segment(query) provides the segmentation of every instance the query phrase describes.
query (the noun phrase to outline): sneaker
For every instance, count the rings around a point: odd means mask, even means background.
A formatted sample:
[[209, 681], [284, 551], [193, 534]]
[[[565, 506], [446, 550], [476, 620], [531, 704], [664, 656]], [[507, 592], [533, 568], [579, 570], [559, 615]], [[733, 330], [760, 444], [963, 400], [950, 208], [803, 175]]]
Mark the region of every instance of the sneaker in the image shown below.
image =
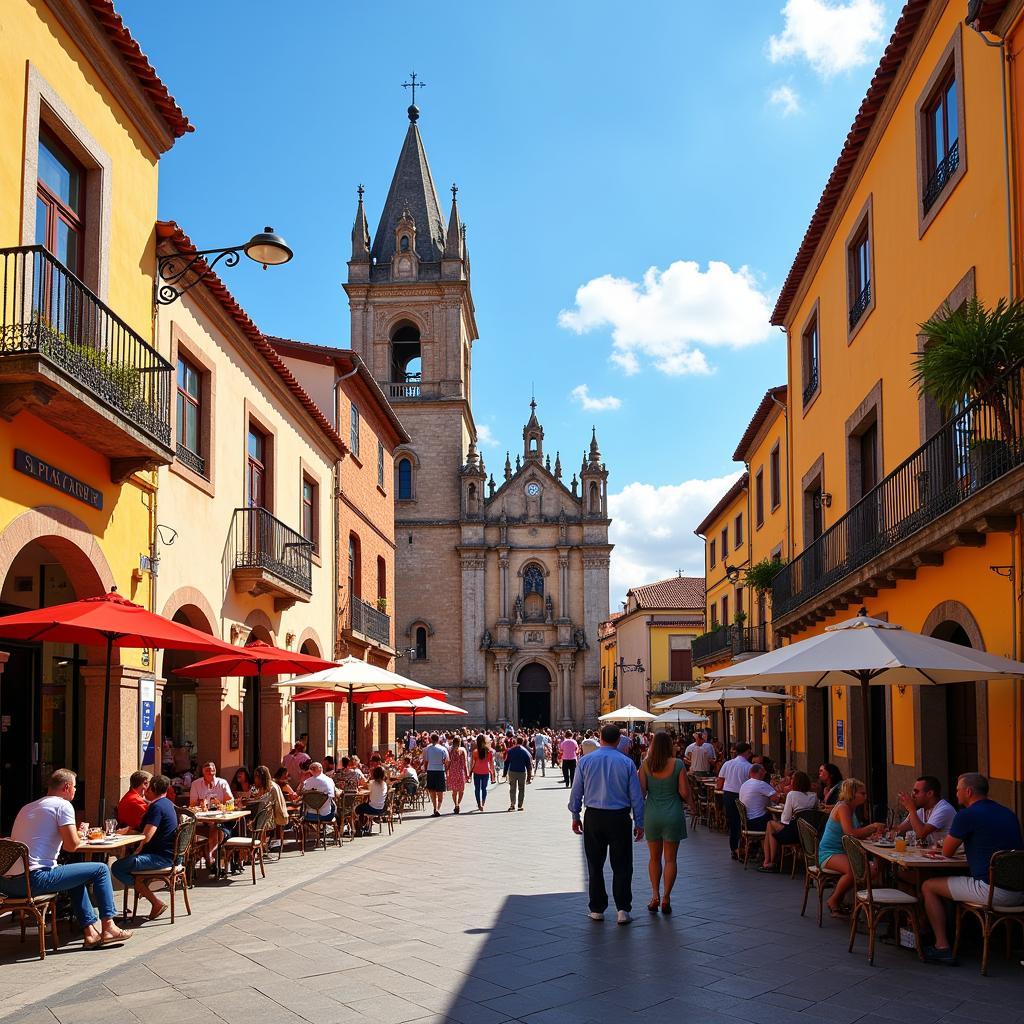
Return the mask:
[[524, 811], [524, 807], [523, 806], [519, 806], [518, 809], [518, 811]]
[[926, 962], [950, 966], [958, 966], [958, 961], [953, 955], [951, 948], [939, 949], [934, 946], [926, 946], [924, 950], [924, 958]]
[[604, 913], [591, 911], [589, 914], [590, 919], [594, 921], [604, 921]]
[[619, 910], [617, 913], [616, 923], [619, 925], [626, 925], [630, 924], [632, 919], [630, 913], [624, 910]]

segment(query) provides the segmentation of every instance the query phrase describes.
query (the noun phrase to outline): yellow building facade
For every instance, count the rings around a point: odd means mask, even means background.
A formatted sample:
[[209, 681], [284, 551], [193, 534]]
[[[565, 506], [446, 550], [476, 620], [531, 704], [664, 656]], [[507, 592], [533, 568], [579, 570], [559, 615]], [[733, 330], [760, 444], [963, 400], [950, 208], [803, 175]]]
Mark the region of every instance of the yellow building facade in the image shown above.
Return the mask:
[[[153, 311], [158, 159], [191, 127], [118, 18], [99, 18], [95, 4], [11, 1], [0, 9], [0, 138], [0, 295], [0, 614], [102, 594], [111, 589], [152, 608], [152, 579], [145, 560], [154, 553], [156, 468], [170, 461], [171, 366], [153, 343]], [[79, 768], [82, 806], [95, 806], [100, 771], [98, 738], [102, 712], [102, 653], [72, 644], [0, 644], [0, 765], [0, 829], [6, 831], [18, 806], [37, 795], [50, 770], [72, 764]], [[108, 795], [139, 762], [139, 680], [155, 674], [149, 651], [123, 651], [114, 674]]]
[[[1006, 176], [1019, 151], [1020, 125], [1008, 125], [1010, 152], [1004, 150], [1002, 51], [963, 23], [964, 5], [937, 1], [906, 5], [777, 302], [772, 323], [786, 328], [788, 343], [789, 509], [795, 555], [772, 582], [773, 631], [792, 643], [864, 609], [916, 631], [1014, 658], [1020, 654], [1020, 466], [983, 464], [984, 411], [975, 404], [949, 417], [912, 385], [913, 359], [924, 343], [919, 324], [976, 296], [988, 306], [1019, 291], [1019, 205]], [[834, 761], [845, 774], [867, 775], [891, 805], [921, 772], [937, 775], [950, 793], [958, 773], [974, 769], [991, 776], [993, 797], [1021, 809], [1021, 687], [1019, 681], [872, 690], [869, 712], [873, 751], [869, 765], [862, 762], [863, 715], [850, 688], [808, 692], [797, 718], [797, 762], [814, 770], [821, 761]], [[1006, 50], [1019, 48], [1020, 31], [1012, 26], [1021, 4], [983, 4], [983, 27], [995, 36], [1012, 33]], [[1020, 73], [1012, 62], [1007, 70], [1010, 91], [1021, 89]]]

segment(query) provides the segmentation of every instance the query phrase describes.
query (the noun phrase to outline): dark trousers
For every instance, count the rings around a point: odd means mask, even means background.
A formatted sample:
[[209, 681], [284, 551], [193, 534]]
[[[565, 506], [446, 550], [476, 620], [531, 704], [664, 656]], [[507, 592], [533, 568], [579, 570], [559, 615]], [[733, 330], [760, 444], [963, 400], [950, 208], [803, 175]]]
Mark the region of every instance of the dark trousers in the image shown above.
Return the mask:
[[572, 786], [575, 774], [577, 762], [575, 759], [563, 759], [561, 763], [565, 787], [568, 788]]
[[584, 818], [584, 850], [588, 865], [589, 881], [589, 909], [593, 912], [604, 912], [608, 905], [608, 897], [604, 877], [604, 865], [609, 851], [613, 877], [613, 899], [618, 910], [630, 911], [632, 906], [631, 884], [633, 867], [632, 838], [632, 821], [629, 809], [611, 810], [587, 808]]
[[738, 799], [738, 793], [723, 791], [722, 795], [725, 817], [728, 828], [730, 849], [734, 852], [738, 849], [740, 838], [740, 819], [737, 807]]

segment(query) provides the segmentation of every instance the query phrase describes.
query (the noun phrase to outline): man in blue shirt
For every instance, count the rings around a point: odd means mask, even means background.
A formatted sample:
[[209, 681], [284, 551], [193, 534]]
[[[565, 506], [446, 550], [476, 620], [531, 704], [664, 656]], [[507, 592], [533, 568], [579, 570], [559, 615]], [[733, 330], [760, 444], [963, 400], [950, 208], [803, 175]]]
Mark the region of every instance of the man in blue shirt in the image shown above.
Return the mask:
[[[970, 872], [968, 876], [937, 877], [926, 880], [921, 888], [926, 913], [935, 936], [934, 945], [925, 948], [925, 959], [929, 962], [952, 965], [956, 963], [948, 939], [945, 900], [986, 903], [989, 896], [989, 868], [992, 854], [1001, 850], [1020, 849], [1024, 844], [1019, 821], [1011, 810], [988, 798], [989, 783], [987, 778], [977, 773], [966, 773], [958, 778], [956, 792], [957, 801], [963, 808], [954, 817], [941, 851], [944, 856], [951, 858], [963, 844]], [[1018, 906], [1024, 903], [1024, 893], [997, 888], [992, 897], [995, 906]]]
[[506, 753], [503, 769], [503, 777], [509, 780], [510, 803], [508, 811], [512, 811], [516, 808], [518, 795], [518, 811], [524, 811], [525, 786], [532, 781], [533, 761], [526, 747], [514, 736]]
[[[613, 876], [613, 896], [617, 911], [617, 924], [625, 925], [631, 922], [632, 893], [631, 888], [633, 861], [631, 835], [638, 842], [643, 839], [644, 803], [636, 768], [631, 759], [617, 750], [621, 732], [616, 725], [605, 725], [601, 731], [601, 746], [581, 760], [573, 782], [568, 808], [572, 814], [572, 830], [583, 837], [589, 877], [589, 907], [591, 920], [601, 921], [609, 903], [604, 878], [604, 865], [609, 851]], [[580, 815], [585, 802], [586, 814], [582, 823]]]

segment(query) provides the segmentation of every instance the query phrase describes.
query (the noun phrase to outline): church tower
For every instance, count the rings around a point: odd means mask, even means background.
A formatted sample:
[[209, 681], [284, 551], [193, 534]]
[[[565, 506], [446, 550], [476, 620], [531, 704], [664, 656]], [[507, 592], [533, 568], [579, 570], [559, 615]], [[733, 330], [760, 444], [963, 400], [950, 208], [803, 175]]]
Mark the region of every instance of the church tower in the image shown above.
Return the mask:
[[395, 453], [396, 598], [394, 607], [396, 647], [419, 651], [411, 675], [424, 683], [449, 686], [458, 676], [463, 653], [458, 523], [469, 502], [483, 503], [484, 485], [474, 472], [465, 493], [459, 488], [466, 452], [476, 445], [476, 430], [470, 406], [472, 347], [478, 335], [470, 283], [470, 264], [454, 184], [448, 218], [444, 216], [418, 126], [420, 111], [414, 104], [408, 108], [409, 124], [374, 236], [369, 233], [363, 187], [359, 187], [346, 284], [351, 320], [351, 347], [358, 352], [391, 402], [412, 440]]

